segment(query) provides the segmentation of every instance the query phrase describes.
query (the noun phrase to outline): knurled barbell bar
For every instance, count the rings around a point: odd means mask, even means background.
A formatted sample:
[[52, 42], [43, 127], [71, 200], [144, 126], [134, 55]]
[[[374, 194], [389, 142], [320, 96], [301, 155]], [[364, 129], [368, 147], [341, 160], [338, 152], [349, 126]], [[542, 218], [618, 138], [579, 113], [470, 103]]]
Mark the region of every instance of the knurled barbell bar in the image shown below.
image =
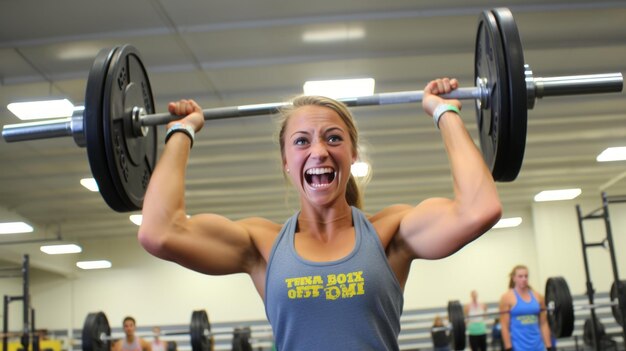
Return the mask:
[[[178, 118], [169, 114], [155, 114], [153, 98], [147, 73], [137, 50], [129, 45], [101, 51], [97, 56], [88, 76], [85, 98], [85, 110], [63, 120], [8, 125], [3, 127], [2, 136], [8, 142], [71, 136], [79, 147], [86, 147], [91, 169], [104, 200], [114, 211], [123, 212], [141, 209], [146, 189], [157, 159], [156, 126]], [[474, 101], [482, 154], [496, 181], [512, 181], [517, 177], [522, 164], [526, 140], [527, 110], [533, 108], [536, 98], [581, 94], [620, 92], [623, 87], [622, 73], [536, 78], [524, 60], [519, 32], [511, 12], [506, 7], [483, 11], [479, 18], [475, 47], [475, 88], [459, 88], [446, 97]], [[363, 106], [414, 103], [422, 100], [424, 91], [404, 91], [341, 99], [347, 106]], [[272, 114], [289, 103], [275, 103], [206, 109], [203, 113], [206, 120]]]
[[[552, 277], [547, 280], [545, 290], [545, 308], [540, 310], [548, 312], [547, 317], [550, 328], [554, 336], [558, 338], [571, 336], [574, 328], [574, 310], [593, 309], [605, 307], [611, 307], [614, 317], [618, 324], [623, 325], [623, 312], [626, 308], [626, 281], [614, 282], [611, 287], [610, 294], [610, 301], [605, 303], [584, 304], [574, 305], [570, 290], [565, 279], [561, 277]], [[458, 300], [453, 300], [448, 303], [447, 309], [448, 313], [449, 327], [444, 327], [452, 332], [451, 342], [454, 350], [465, 349], [465, 320], [468, 319], [507, 314], [511, 311], [500, 311], [490, 312], [469, 316], [465, 316], [463, 308], [461, 304]]]

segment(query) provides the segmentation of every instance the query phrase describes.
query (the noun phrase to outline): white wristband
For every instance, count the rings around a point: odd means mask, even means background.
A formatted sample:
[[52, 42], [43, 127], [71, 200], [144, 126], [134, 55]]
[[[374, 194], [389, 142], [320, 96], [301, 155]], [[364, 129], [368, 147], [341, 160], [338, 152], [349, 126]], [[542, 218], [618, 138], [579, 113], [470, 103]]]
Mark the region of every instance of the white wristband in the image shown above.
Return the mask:
[[195, 132], [192, 126], [186, 125], [182, 123], [176, 123], [166, 131], [165, 142], [166, 144], [167, 142], [172, 135], [177, 132], [181, 132], [185, 134], [190, 138], [191, 142], [191, 147], [193, 147], [194, 140], [195, 136]]
[[448, 111], [454, 112], [459, 115], [460, 115], [460, 111], [459, 110], [456, 106], [448, 104], [441, 104], [436, 107], [436, 108], [433, 113], [433, 121], [436, 127], [439, 129], [439, 120], [440, 118], [443, 114], [444, 113]]

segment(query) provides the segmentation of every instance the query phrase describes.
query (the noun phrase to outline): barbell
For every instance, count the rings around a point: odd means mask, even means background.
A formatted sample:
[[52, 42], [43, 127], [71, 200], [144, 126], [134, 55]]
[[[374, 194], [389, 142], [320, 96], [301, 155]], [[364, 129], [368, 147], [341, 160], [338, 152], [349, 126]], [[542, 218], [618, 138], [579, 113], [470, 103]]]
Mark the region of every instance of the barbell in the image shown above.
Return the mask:
[[[568, 337], [572, 335], [574, 328], [574, 310], [593, 309], [605, 307], [611, 307], [614, 317], [618, 324], [623, 325], [623, 312], [626, 308], [626, 281], [614, 282], [611, 287], [610, 294], [610, 301], [605, 303], [584, 304], [574, 305], [572, 297], [567, 283], [565, 279], [561, 277], [552, 277], [547, 280], [545, 290], [545, 308], [540, 311], [547, 311], [547, 318], [552, 334], [557, 338]], [[465, 346], [466, 319], [479, 318], [490, 316], [496, 316], [510, 313], [510, 311], [499, 311], [491, 312], [469, 316], [465, 316], [463, 308], [461, 304], [458, 300], [452, 300], [448, 302], [447, 308], [449, 327], [439, 327], [438, 329], [445, 329], [451, 331], [451, 342], [454, 350], [463, 350]]]
[[[86, 147], [91, 170], [104, 200], [114, 211], [123, 212], [141, 209], [147, 186], [157, 160], [157, 126], [179, 118], [166, 113], [156, 114], [149, 79], [139, 53], [133, 46], [125, 45], [101, 51], [97, 56], [89, 72], [85, 96], [85, 110], [65, 119], [3, 126], [2, 137], [9, 142], [72, 136], [78, 147]], [[482, 155], [495, 181], [513, 181], [521, 169], [526, 141], [528, 109], [532, 109], [537, 98], [582, 94], [621, 92], [623, 87], [622, 73], [614, 73], [538, 78], [524, 61], [521, 39], [512, 13], [505, 7], [483, 11], [479, 17], [475, 46], [474, 87], [457, 89], [445, 97], [466, 100], [474, 100]], [[202, 111], [206, 120], [273, 114], [290, 103], [280, 102], [207, 109]], [[414, 103], [423, 100], [423, 91], [403, 91], [340, 99], [347, 107]]]
[[[125, 337], [123, 336], [116, 337], [111, 335], [111, 330], [106, 315], [102, 312], [95, 312], [88, 314], [84, 322], [81, 337], [83, 351], [110, 351], [111, 341]], [[192, 348], [193, 351], [212, 351], [214, 342], [213, 336], [219, 334], [230, 334], [233, 332], [212, 332], [208, 316], [205, 310], [197, 310], [192, 312], [190, 325], [188, 330], [174, 331], [165, 331], [161, 332], [160, 336], [189, 335]], [[150, 336], [155, 334], [150, 334], [134, 333], [138, 336]]]

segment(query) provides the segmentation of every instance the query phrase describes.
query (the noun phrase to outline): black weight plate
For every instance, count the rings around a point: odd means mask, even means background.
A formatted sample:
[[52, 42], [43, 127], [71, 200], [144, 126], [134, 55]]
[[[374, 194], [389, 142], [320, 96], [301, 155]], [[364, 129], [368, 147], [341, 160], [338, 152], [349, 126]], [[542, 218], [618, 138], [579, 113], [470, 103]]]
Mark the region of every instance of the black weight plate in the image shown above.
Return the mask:
[[[591, 316], [586, 319], [585, 320], [583, 328], [583, 340], [585, 345], [591, 346], [595, 345], [594, 337], [593, 332], [594, 327]], [[598, 318], [595, 318], [595, 331], [597, 340], [601, 340], [606, 334], [605, 328], [603, 324]]]
[[547, 311], [547, 317], [550, 328], [554, 336], [558, 338], [571, 336], [574, 328], [574, 321], [573, 300], [567, 283], [563, 277], [552, 277], [547, 280], [545, 290], [545, 303], [547, 308], [553, 307], [553, 309]]
[[619, 325], [623, 326], [626, 307], [626, 280], [621, 280], [617, 285], [615, 281], [612, 285], [610, 291], [610, 298], [612, 302], [618, 301], [618, 305], [611, 306], [612, 313], [616, 321]]
[[87, 153], [92, 174], [97, 183], [101, 194], [111, 209], [120, 209], [126, 207], [123, 201], [118, 197], [108, 195], [115, 187], [111, 178], [106, 156], [102, 118], [102, 105], [104, 94], [104, 84], [111, 59], [113, 55], [118, 48], [116, 47], [110, 50], [101, 50], [94, 61], [89, 73], [86, 87], [83, 126], [86, 142]]
[[177, 351], [177, 342], [175, 341], [167, 341], [167, 346], [166, 350], [169, 351]]
[[458, 300], [453, 300], [448, 302], [447, 311], [448, 315], [448, 319], [451, 325], [452, 329], [452, 336], [451, 340], [452, 344], [452, 350], [464, 350], [466, 337], [465, 332], [465, 320], [463, 308]]
[[238, 327], [234, 329], [233, 339], [231, 347], [231, 351], [253, 351], [252, 346], [250, 342], [251, 335], [251, 331], [250, 327], [244, 327], [240, 328]]
[[484, 79], [488, 96], [488, 104], [482, 104], [477, 100], [475, 105], [480, 143], [483, 157], [492, 174], [494, 180], [500, 181], [505, 173], [502, 169], [504, 160], [509, 156], [508, 141], [510, 137], [509, 117], [510, 105], [509, 88], [504, 51], [499, 29], [494, 14], [490, 11], [484, 11], [479, 18], [475, 49], [475, 69], [474, 80]]
[[213, 344], [214, 340], [212, 336], [209, 336], [211, 329], [209, 320], [206, 311], [202, 310], [196, 310], [198, 311], [193, 311], [190, 326], [190, 333], [192, 349], [194, 351], [209, 351], [213, 350]]
[[157, 133], [156, 126], [147, 127], [147, 136], [136, 136], [133, 131], [131, 111], [135, 107], [144, 108], [147, 114], [154, 114], [154, 105], [152, 93], [146, 70], [141, 61], [138, 51], [130, 45], [125, 45], [115, 51], [110, 61], [104, 86], [102, 118], [106, 159], [114, 188], [99, 189], [104, 197], [114, 198], [113, 203], [121, 202], [125, 205], [114, 209], [119, 212], [132, 211], [141, 209], [148, 182], [157, 160]]
[[507, 154], [502, 158], [497, 158], [494, 166], [497, 171], [499, 181], [513, 181], [519, 173], [523, 161], [526, 141], [528, 106], [526, 81], [523, 51], [519, 31], [511, 11], [505, 8], [497, 8], [492, 10], [498, 26], [504, 52], [504, 61], [506, 66], [509, 100], [509, 111], [502, 111], [501, 119], [508, 119], [509, 130], [507, 139], [500, 143], [506, 145]]
[[96, 313], [89, 313], [86, 318], [83, 326], [81, 338], [82, 348], [83, 351], [110, 351], [110, 340], [102, 341], [102, 335], [110, 336], [110, 327], [106, 315], [102, 312], [98, 312]]

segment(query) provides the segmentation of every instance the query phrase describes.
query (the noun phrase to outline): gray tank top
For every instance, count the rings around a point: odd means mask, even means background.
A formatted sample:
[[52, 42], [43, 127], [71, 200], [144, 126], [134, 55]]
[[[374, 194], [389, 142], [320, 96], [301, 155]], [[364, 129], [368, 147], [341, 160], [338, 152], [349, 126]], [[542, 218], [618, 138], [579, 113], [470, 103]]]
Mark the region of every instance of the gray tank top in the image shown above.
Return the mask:
[[328, 262], [312, 262], [300, 257], [295, 250], [294, 237], [299, 212], [287, 220], [273, 246], [267, 269], [265, 295], [266, 314], [272, 326], [277, 350], [282, 351], [307, 350], [399, 350], [398, 339], [403, 302], [403, 293], [395, 275], [390, 266], [379, 238], [373, 226], [359, 209], [352, 207], [352, 216], [356, 237], [354, 249], [345, 258]]

